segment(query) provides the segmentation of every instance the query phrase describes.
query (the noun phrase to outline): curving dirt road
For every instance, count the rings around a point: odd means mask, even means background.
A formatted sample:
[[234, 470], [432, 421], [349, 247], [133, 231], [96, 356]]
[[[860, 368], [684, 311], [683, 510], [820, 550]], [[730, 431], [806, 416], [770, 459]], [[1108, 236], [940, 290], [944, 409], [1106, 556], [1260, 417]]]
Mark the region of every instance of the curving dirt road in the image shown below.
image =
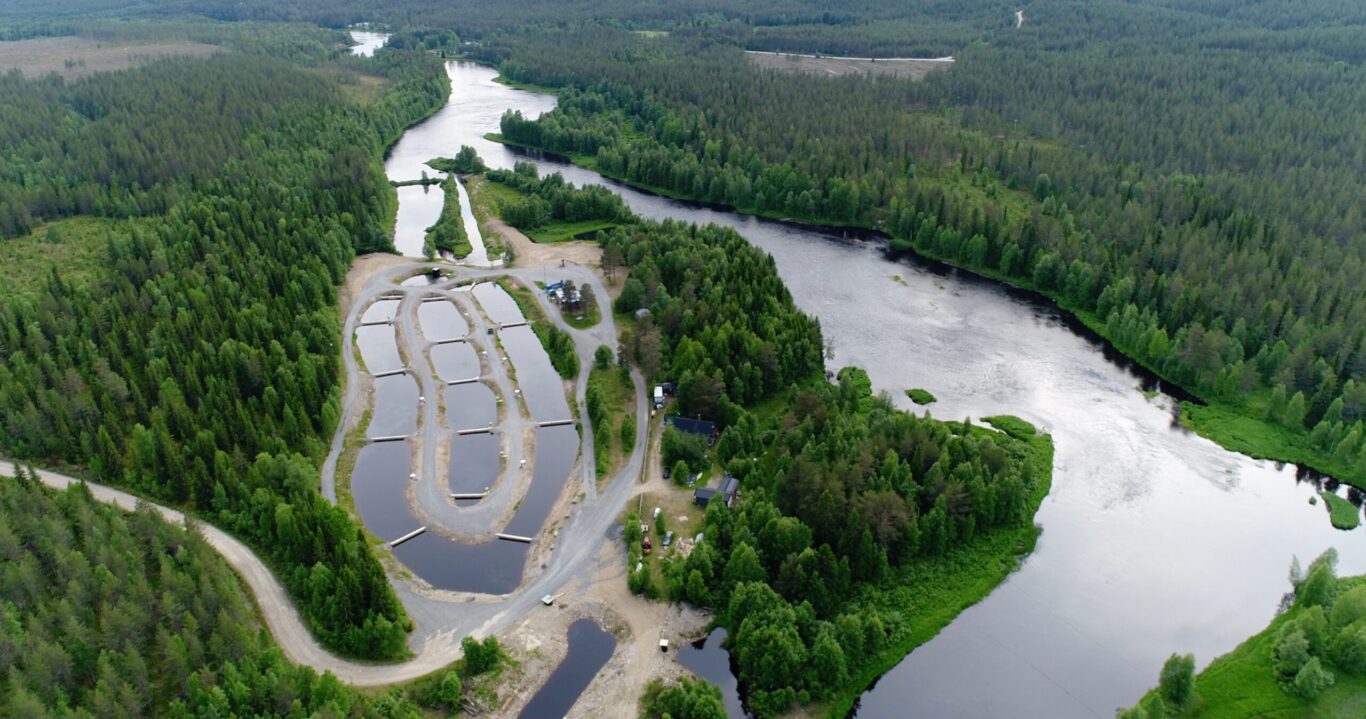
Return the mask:
[[[500, 632], [532, 611], [543, 610], [539, 597], [555, 593], [590, 570], [603, 542], [613, 540], [615, 521], [641, 474], [647, 441], [649, 413], [644, 378], [632, 368], [637, 424], [636, 441], [628, 460], [602, 492], [598, 492], [592, 462], [580, 461], [585, 499], [553, 539], [554, 546], [539, 573], [516, 592], [505, 597], [453, 596], [423, 591], [391, 575], [391, 583], [416, 626], [408, 644], [415, 656], [399, 664], [362, 664], [333, 655], [318, 643], [269, 567], [245, 545], [222, 530], [199, 520], [191, 523], [240, 575], [254, 595], [272, 635], [291, 662], [332, 674], [355, 686], [379, 686], [415, 679], [460, 658], [459, 639], [466, 635], [481, 636]], [[353, 299], [344, 326], [342, 352], [347, 378], [341, 424], [322, 470], [322, 493], [335, 503], [335, 470], [347, 427], [359, 410], [358, 368], [352, 338], [362, 312], [377, 295], [402, 293], [407, 310], [416, 305], [417, 296], [430, 293], [433, 287], [400, 287], [395, 281], [431, 265], [427, 263], [405, 263], [378, 272]], [[600, 344], [617, 347], [617, 333], [609, 313], [595, 328], [579, 331], [562, 322], [558, 311], [542, 297], [538, 298], [546, 315], [572, 335], [582, 368], [574, 390], [581, 408], [594, 352]], [[545, 271], [593, 286], [598, 298], [610, 297], [598, 276], [588, 268], [571, 265], [556, 269], [457, 270], [459, 279], [511, 275], [531, 282]], [[130, 510], [142, 501], [171, 522], [185, 524], [185, 513], [110, 487], [85, 482], [96, 499]], [[429, 399], [423, 420], [427, 441], [434, 444], [440, 422], [436, 416], [435, 385], [422, 383]], [[39, 479], [57, 490], [85, 480], [39, 469]], [[589, 420], [582, 411], [584, 427], [583, 457], [593, 457]], [[417, 330], [409, 312], [402, 312], [397, 321], [413, 337]], [[423, 471], [435, 475], [435, 462], [423, 456]]]
[[[430, 638], [413, 658], [401, 664], [381, 665], [356, 663], [333, 655], [320, 645], [302, 620], [284, 589], [266, 565], [244, 544], [216, 527], [197, 520], [187, 525], [184, 512], [144, 500], [126, 492], [46, 470], [37, 470], [40, 480], [47, 486], [60, 490], [83, 481], [97, 500], [131, 511], [140, 503], [152, 508], [170, 523], [194, 527], [244, 580], [254, 596], [268, 627], [287, 658], [294, 663], [311, 667], [318, 671], [329, 671], [345, 682], [359, 686], [373, 686], [405, 681], [437, 670], [459, 656], [458, 639], [451, 636]], [[0, 460], [0, 466], [10, 466], [9, 460]]]

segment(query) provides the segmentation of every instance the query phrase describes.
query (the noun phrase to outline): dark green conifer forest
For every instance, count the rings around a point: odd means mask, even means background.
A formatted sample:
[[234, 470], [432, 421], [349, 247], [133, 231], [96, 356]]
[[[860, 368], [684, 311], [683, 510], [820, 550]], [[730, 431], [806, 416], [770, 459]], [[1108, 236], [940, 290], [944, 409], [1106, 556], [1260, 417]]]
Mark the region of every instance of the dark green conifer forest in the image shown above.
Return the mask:
[[480, 53], [514, 80], [563, 87], [559, 109], [532, 123], [513, 113], [502, 120], [505, 140], [569, 155], [601, 172], [667, 194], [731, 205], [749, 213], [884, 230], [898, 250], [913, 250], [1054, 296], [1126, 353], [1210, 403], [1188, 409], [1188, 422], [1236, 450], [1306, 463], [1357, 484], [1366, 483], [1366, 329], [1366, 217], [1362, 213], [1366, 79], [1357, 50], [1334, 41], [1348, 28], [1366, 31], [1358, 11], [1284, 27], [1151, 7], [1089, 17], [1084, 24], [1045, 5], [1030, 10], [1045, 29], [1012, 31], [992, 44], [964, 47], [953, 66], [918, 81], [884, 77], [821, 78], [759, 70], [739, 51], [747, 36], [689, 28], [657, 39], [602, 25], [495, 37]]
[[[618, 257], [631, 273], [614, 309], [623, 314], [649, 308], [623, 350], [649, 375], [677, 379], [677, 412], [716, 419], [724, 428], [711, 457], [704, 441], [689, 449], [688, 434], [664, 432], [664, 465], [686, 455], [685, 467], [708, 468], [713, 460], [740, 481], [744, 499], [735, 510], [718, 500], [708, 503], [700, 541], [685, 558], [665, 560], [663, 588], [652, 585], [649, 568], [629, 573], [632, 591], [712, 609], [727, 628], [749, 710], [762, 717], [779, 715], [797, 703], [828, 702], [841, 707], [869, 680], [939, 628], [934, 617], [953, 614], [980, 598], [981, 586], [992, 587], [1037, 534], [1032, 518], [1049, 485], [1052, 467], [1051, 441], [1017, 418], [995, 418], [1005, 432], [896, 411], [887, 396], [873, 396], [866, 372], [844, 368], [834, 384], [823, 381], [823, 348], [819, 324], [796, 308], [770, 257], [727, 228], [642, 221], [602, 233], [605, 256]], [[689, 704], [682, 687], [648, 701], [646, 711], [668, 699]], [[777, 416], [757, 410], [764, 404], [783, 408]]]
[[[59, 260], [5, 269], [0, 297], [0, 453], [77, 472], [183, 508], [241, 537], [272, 566], [322, 643], [347, 656], [387, 661], [405, 656], [407, 617], [357, 524], [318, 494], [318, 466], [338, 421], [341, 366], [336, 289], [357, 253], [389, 250], [395, 197], [380, 167], [385, 148], [447, 98], [438, 56], [459, 55], [497, 67], [507, 81], [555, 88], [559, 107], [536, 120], [505, 114], [503, 141], [556, 153], [638, 187], [765, 216], [883, 232], [890, 253], [914, 252], [1048, 295], [1136, 361], [1200, 399], [1181, 408], [1185, 424], [1239, 452], [1301, 463], [1366, 488], [1366, 4], [1356, 0], [1100, 0], [852, 2], [689, 0], [9, 0], [0, 5], [0, 38], [178, 39], [218, 46], [211, 57], [166, 59], [79, 79], [0, 74], [0, 254]], [[522, 228], [588, 219], [621, 224], [598, 232], [605, 271], [629, 270], [614, 308], [626, 328], [619, 354], [651, 378], [677, 381], [677, 412], [714, 419], [722, 431], [714, 449], [664, 433], [664, 454], [684, 469], [715, 465], [741, 481], [742, 503], [709, 505], [702, 543], [655, 574], [630, 571], [632, 590], [709, 609], [727, 630], [750, 711], [768, 717], [814, 701], [840, 712], [864, 686], [1002, 580], [1038, 535], [1031, 519], [1048, 488], [1052, 444], [1020, 419], [992, 418], [995, 429], [898, 412], [856, 367], [825, 377], [820, 324], [796, 308], [771, 259], [729, 229], [637, 221], [610, 191], [573, 188], [521, 168], [487, 175], [522, 194], [504, 218]], [[300, 715], [393, 716], [416, 710], [394, 697], [373, 702], [281, 659], [229, 572], [193, 534], [100, 507], [79, 490], [54, 495], [25, 482], [1, 481], [0, 698], [11, 714]], [[746, 50], [879, 57], [954, 57], [923, 77], [791, 74], [758, 66]], [[711, 689], [688, 682], [647, 692], [645, 714], [715, 716], [720, 704]], [[1324, 692], [1324, 667], [1360, 668], [1356, 614], [1341, 649], [1320, 651], [1302, 687]], [[345, 56], [343, 27], [380, 22], [394, 34], [371, 60]], [[578, 374], [571, 335], [542, 322], [538, 328], [564, 376]], [[1176, 656], [1161, 693], [1185, 703], [1193, 668]], [[465, 247], [449, 212], [431, 233], [432, 252]], [[1294, 688], [1313, 654], [1278, 678]]]
[[[80, 284], [53, 269], [36, 295], [10, 294], [0, 300], [0, 451], [21, 459], [87, 467], [94, 478], [185, 507], [242, 537], [272, 564], [316, 634], [331, 648], [354, 657], [393, 658], [405, 653], [406, 617], [356, 524], [318, 494], [318, 465], [336, 421], [340, 361], [335, 289], [355, 253], [386, 248], [393, 199], [377, 162], [383, 147], [445, 99], [446, 83], [435, 61], [420, 53], [387, 52], [370, 62], [334, 58], [333, 35], [317, 32], [309, 68], [270, 56], [276, 51], [223, 53], [208, 59], [163, 60], [135, 69], [68, 82], [6, 75], [1, 81], [0, 124], [8, 134], [0, 161], [0, 216], [9, 237], [36, 225], [74, 215], [142, 219], [135, 223], [110, 223], [100, 239], [106, 268]], [[357, 69], [383, 80], [383, 96], [361, 105], [328, 76]]]

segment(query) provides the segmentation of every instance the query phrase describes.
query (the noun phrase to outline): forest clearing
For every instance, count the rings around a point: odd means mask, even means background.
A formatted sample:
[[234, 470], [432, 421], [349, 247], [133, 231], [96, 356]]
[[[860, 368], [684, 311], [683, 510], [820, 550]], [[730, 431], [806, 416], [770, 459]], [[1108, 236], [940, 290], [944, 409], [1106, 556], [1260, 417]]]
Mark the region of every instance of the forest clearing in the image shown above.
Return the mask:
[[217, 46], [187, 41], [159, 42], [106, 42], [87, 37], [69, 36], [0, 42], [0, 73], [18, 69], [27, 77], [40, 77], [54, 72], [68, 79], [83, 77], [99, 72], [124, 69], [165, 57], [176, 56], [203, 57], [220, 51]]

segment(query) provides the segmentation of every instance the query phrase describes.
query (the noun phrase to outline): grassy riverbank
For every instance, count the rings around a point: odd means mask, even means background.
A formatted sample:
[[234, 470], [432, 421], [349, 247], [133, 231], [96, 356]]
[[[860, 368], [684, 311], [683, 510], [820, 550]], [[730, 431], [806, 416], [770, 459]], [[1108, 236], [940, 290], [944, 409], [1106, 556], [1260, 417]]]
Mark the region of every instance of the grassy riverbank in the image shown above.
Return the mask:
[[[1301, 602], [1290, 610], [1276, 617], [1266, 629], [1250, 638], [1232, 651], [1218, 658], [1195, 677], [1194, 697], [1187, 706], [1163, 715], [1178, 719], [1244, 719], [1248, 717], [1267, 719], [1355, 719], [1366, 715], [1366, 676], [1355, 676], [1324, 660], [1323, 665], [1334, 674], [1334, 684], [1313, 700], [1294, 695], [1284, 690], [1277, 680], [1275, 649], [1285, 626], [1304, 618], [1311, 610]], [[1145, 713], [1138, 716], [1158, 716], [1151, 711], [1159, 699], [1160, 689], [1152, 689], [1138, 704]], [[1366, 576], [1337, 580], [1338, 596], [1354, 587], [1366, 586]]]
[[[912, 651], [934, 637], [963, 611], [986, 597], [1013, 572], [1033, 549], [1042, 530], [1032, 522], [1025, 526], [992, 530], [938, 557], [919, 558], [900, 568], [888, 579], [875, 587], [865, 589], [858, 602], [882, 611], [899, 614], [905, 620], [905, 629], [890, 646], [880, 652], [825, 705], [820, 714], [828, 719], [843, 719], [857, 700], [876, 679], [895, 667]], [[1026, 443], [1029, 460], [1040, 480], [1029, 494], [1029, 514], [1034, 515], [1051, 488], [1054, 448], [1050, 435], [1035, 434], [1032, 425], [1014, 416], [985, 418], [1000, 430]], [[974, 426], [974, 433], [990, 433], [994, 431]]]
[[[1366, 463], [1350, 464], [1310, 445], [1308, 431], [1298, 431], [1267, 421], [1262, 407], [1218, 400], [1179, 383], [1145, 359], [1142, 354], [1118, 341], [1109, 331], [1103, 318], [1070, 303], [1058, 293], [1044, 290], [1028, 279], [1004, 274], [991, 267], [969, 266], [955, 258], [911, 246], [909, 241], [893, 239], [892, 244], [896, 249], [950, 265], [964, 271], [1039, 294], [1055, 302], [1060, 309], [1070, 313], [1117, 350], [1160, 378], [1170, 386], [1179, 387], [1205, 403], [1183, 402], [1181, 419], [1188, 428], [1228, 449], [1257, 458], [1300, 464], [1358, 487], [1366, 488]], [[591, 155], [570, 154], [568, 159], [575, 164], [639, 190], [682, 201], [701, 201], [696, 196], [631, 180], [621, 174], [604, 171]], [[820, 217], [805, 217], [722, 204], [733, 211], [768, 219], [803, 222], [819, 225], [881, 231], [886, 228], [836, 221]], [[498, 133], [488, 133], [486, 139], [517, 147], [545, 150], [508, 140]], [[953, 183], [956, 188], [964, 183]]]
[[[551, 217], [545, 223], [535, 227], [517, 227], [532, 241], [539, 244], [551, 244], [581, 239], [596, 232], [618, 226], [620, 222], [610, 219], [587, 219], [573, 221]], [[514, 224], [505, 211], [526, 200], [530, 194], [497, 180], [481, 175], [479, 185], [480, 201], [485, 211], [506, 221], [510, 224]]]
[[[527, 83], [523, 83], [511, 80], [500, 74], [493, 79], [494, 82], [511, 88], [540, 94], [555, 95], [559, 92], [558, 88]], [[487, 67], [487, 63], [479, 63], [476, 61], [477, 64], [485, 64]]]

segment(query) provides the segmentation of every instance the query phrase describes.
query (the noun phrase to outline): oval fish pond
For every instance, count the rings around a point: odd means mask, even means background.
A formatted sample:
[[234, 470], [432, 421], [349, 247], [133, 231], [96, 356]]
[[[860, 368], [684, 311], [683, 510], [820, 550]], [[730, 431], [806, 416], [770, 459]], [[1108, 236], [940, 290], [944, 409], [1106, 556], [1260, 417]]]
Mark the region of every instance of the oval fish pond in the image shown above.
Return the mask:
[[[488, 433], [454, 435], [451, 440], [448, 480], [449, 491], [453, 494], [478, 494], [487, 491], [497, 481], [501, 464], [500, 452], [502, 445], [499, 435]], [[458, 500], [460, 504], [471, 504], [478, 500]]]
[[374, 383], [375, 406], [371, 420], [367, 429], [367, 435], [371, 438], [410, 435], [416, 432], [417, 424], [419, 389], [415, 378], [410, 374], [404, 374], [375, 378]]
[[431, 362], [439, 378], [447, 382], [479, 379], [481, 373], [480, 359], [473, 346], [466, 342], [454, 342], [431, 346], [430, 352]]
[[398, 348], [395, 326], [385, 324], [381, 325], [360, 326], [356, 330], [356, 342], [366, 369], [373, 375], [403, 369], [403, 363]]
[[[428, 340], [436, 342], [464, 337], [469, 333], [468, 324], [457, 306], [452, 301], [425, 301], [418, 306], [418, 317], [423, 333]], [[429, 275], [419, 275], [419, 277], [429, 277]]]
[[485, 428], [491, 426], [497, 419], [497, 399], [492, 389], [480, 382], [472, 382], [447, 386], [444, 394], [447, 422], [448, 426], [455, 431]]

